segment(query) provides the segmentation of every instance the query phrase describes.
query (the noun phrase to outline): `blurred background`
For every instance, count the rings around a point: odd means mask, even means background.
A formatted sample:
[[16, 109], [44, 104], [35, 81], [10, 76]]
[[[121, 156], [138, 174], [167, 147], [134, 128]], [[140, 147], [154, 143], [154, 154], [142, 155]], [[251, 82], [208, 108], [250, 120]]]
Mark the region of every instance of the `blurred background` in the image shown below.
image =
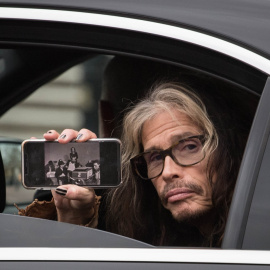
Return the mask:
[[[21, 171], [21, 141], [32, 137], [43, 138], [43, 134], [49, 130], [54, 129], [60, 132], [65, 128], [79, 129], [86, 128], [98, 133], [98, 103], [102, 86], [103, 73], [109, 61], [112, 57], [105, 55], [99, 55], [68, 70], [58, 77], [41, 87], [22, 102], [11, 109], [0, 118], [0, 137], [2, 141], [0, 148], [3, 159], [6, 177], [6, 201], [7, 205], [4, 213], [15, 214], [18, 212], [13, 203], [18, 204], [21, 208], [25, 208], [33, 199], [35, 190], [28, 190], [23, 187], [21, 183], [22, 178]], [[11, 142], [12, 138], [18, 143]]]
[[41, 87], [21, 103], [9, 110], [0, 120], [0, 137], [11, 137], [24, 140], [33, 136], [42, 139], [42, 135], [50, 129], [55, 129], [60, 132], [65, 128], [80, 129], [84, 127], [88, 128], [97, 133], [98, 110], [98, 102], [102, 85], [102, 76], [107, 64], [111, 57], [104, 55], [99, 55], [89, 60], [70, 69], [54, 80]]

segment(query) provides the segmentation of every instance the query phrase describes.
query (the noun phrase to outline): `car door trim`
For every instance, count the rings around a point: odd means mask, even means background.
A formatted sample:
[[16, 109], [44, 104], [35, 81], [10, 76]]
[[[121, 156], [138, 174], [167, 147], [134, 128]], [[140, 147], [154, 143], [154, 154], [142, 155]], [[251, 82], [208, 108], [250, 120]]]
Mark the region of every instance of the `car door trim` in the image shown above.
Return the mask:
[[256, 53], [238, 45], [232, 43], [213, 36], [180, 27], [167, 24], [140, 19], [130, 18], [121, 16], [91, 13], [78, 11], [58, 10], [48, 9], [26, 8], [2, 7], [0, 9], [0, 18], [5, 19], [37, 20], [44, 21], [74, 23], [98, 26], [115, 28], [157, 35], [187, 42], [207, 48], [229, 56], [239, 60], [260, 70], [270, 75], [270, 60]]
[[0, 261], [81, 261], [116, 262], [156, 262], [189, 263], [231, 264], [235, 264], [270, 265], [270, 251], [242, 250], [202, 249], [171, 249], [157, 248], [153, 249], [141, 248], [0, 248]]
[[250, 212], [250, 208], [252, 201], [257, 181], [258, 175], [260, 171], [264, 154], [269, 136], [270, 132], [270, 113], [269, 109], [270, 91], [270, 77], [268, 77], [265, 87], [263, 90], [253, 122], [242, 160], [242, 163], [238, 175], [238, 179], [236, 184], [228, 218], [226, 225], [225, 233], [222, 245], [223, 248], [233, 249], [234, 248], [242, 248], [243, 242], [245, 236], [248, 217]]

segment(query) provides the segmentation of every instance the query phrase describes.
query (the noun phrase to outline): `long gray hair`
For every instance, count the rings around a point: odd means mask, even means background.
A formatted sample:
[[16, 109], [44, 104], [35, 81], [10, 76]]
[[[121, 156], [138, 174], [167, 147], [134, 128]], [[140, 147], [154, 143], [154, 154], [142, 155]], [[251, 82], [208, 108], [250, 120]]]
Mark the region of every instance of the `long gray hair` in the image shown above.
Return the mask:
[[[110, 231], [151, 243], [152, 244], [162, 244], [165, 242], [160, 238], [164, 238], [163, 226], [160, 215], [162, 207], [155, 190], [150, 181], [144, 181], [135, 176], [131, 168], [130, 159], [136, 155], [143, 151], [142, 138], [142, 131], [144, 123], [163, 111], [169, 112], [173, 118], [174, 116], [172, 109], [177, 110], [187, 115], [205, 136], [206, 140], [204, 146], [208, 154], [215, 153], [219, 143], [218, 135], [214, 125], [209, 117], [204, 104], [198, 96], [194, 92], [179, 84], [167, 83], [163, 83], [153, 88], [144, 99], [140, 100], [137, 104], [133, 105], [124, 118], [123, 123], [122, 142], [123, 146], [122, 161], [122, 168], [123, 184], [119, 187], [110, 191], [107, 197], [108, 206], [107, 217], [107, 227]], [[213, 174], [217, 167], [209, 168], [209, 180], [211, 183]]]

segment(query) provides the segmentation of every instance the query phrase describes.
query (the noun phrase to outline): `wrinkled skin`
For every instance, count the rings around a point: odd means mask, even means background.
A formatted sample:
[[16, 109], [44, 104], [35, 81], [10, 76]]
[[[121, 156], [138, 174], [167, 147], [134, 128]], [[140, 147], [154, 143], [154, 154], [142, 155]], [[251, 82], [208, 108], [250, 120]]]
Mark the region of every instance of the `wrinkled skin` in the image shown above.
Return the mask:
[[[212, 207], [212, 188], [207, 177], [207, 165], [208, 159], [207, 155], [200, 163], [191, 166], [185, 167], [176, 164], [170, 156], [166, 156], [164, 163], [164, 169], [161, 175], [153, 179], [152, 182], [164, 207], [169, 210], [174, 218], [179, 222], [193, 220], [207, 213]], [[162, 112], [158, 114], [152, 119], [145, 122], [142, 132], [142, 142], [144, 147], [144, 151], [151, 149], [166, 149], [180, 140], [189, 136], [198, 135], [202, 134], [202, 131], [184, 114], [177, 111], [173, 111], [177, 121], [167, 112]]]

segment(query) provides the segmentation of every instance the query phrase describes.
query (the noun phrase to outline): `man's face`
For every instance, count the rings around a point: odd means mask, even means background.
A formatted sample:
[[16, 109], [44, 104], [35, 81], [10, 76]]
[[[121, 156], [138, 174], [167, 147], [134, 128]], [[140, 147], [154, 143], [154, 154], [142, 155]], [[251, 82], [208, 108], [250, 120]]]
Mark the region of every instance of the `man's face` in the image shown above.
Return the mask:
[[[166, 156], [164, 163], [164, 169], [161, 175], [151, 180], [164, 207], [169, 210], [177, 221], [186, 221], [200, 216], [212, 208], [212, 201], [211, 199], [212, 189], [207, 178], [207, 173], [206, 169], [207, 165], [208, 157], [193, 166], [183, 167], [175, 163], [170, 156]], [[155, 149], [166, 149], [180, 140], [190, 136], [202, 134], [201, 130], [183, 113], [181, 113], [175, 110], [174, 113], [176, 120], [172, 118], [168, 112], [162, 112], [158, 114], [151, 120], [146, 121], [143, 127], [142, 134], [142, 140], [144, 151]]]

